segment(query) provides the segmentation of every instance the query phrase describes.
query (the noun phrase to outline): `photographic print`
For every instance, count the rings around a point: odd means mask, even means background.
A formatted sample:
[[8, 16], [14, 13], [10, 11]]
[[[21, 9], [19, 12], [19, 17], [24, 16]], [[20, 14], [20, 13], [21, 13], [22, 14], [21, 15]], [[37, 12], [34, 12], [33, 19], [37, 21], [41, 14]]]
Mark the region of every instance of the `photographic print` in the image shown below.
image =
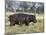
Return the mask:
[[10, 0], [5, 0], [5, 33], [6, 35], [10, 34], [8, 35], [17, 34], [32, 33], [43, 33], [44, 31], [44, 3], [42, 2], [34, 2], [26, 1], [22, 1]]

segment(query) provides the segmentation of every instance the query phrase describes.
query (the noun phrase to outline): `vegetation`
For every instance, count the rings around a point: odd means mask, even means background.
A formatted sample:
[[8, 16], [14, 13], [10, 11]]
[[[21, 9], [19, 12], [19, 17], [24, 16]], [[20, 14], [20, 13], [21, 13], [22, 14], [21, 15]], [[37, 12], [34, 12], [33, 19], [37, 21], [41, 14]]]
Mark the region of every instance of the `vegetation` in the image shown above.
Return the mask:
[[[10, 0], [6, 1], [6, 6], [5, 4], [6, 12], [8, 11], [15, 12], [21, 11], [22, 12], [32, 12], [43, 13], [44, 11], [44, 3], [36, 2], [31, 2], [19, 1], [8, 1]], [[21, 9], [22, 10], [19, 9], [20, 7]], [[16, 10], [16, 8], [17, 8], [17, 9]]]
[[9, 19], [8, 16], [13, 14], [13, 12], [6, 12], [6, 27], [5, 25], [6, 29], [5, 28], [6, 32], [4, 33], [15, 33], [13, 34], [18, 33], [35, 33], [40, 32], [44, 32], [44, 21], [43, 14], [41, 15], [42, 14], [36, 15], [37, 23], [32, 23], [32, 22], [28, 25], [30, 26], [26, 26], [24, 25], [22, 26], [18, 25], [9, 27], [11, 26], [9, 26], [10, 22], [7, 20]]

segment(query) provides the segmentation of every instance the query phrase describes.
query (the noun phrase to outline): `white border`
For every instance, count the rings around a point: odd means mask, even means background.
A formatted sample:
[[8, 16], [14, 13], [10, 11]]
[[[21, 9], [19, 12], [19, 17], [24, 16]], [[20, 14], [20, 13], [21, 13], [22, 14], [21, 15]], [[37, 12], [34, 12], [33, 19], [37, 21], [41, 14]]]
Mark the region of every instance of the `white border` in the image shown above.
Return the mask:
[[5, 31], [4, 25], [5, 27], [5, 21], [4, 23], [5, 19], [4, 21], [5, 16], [3, 15], [5, 15], [4, 8], [5, 10], [4, 6], [5, 2], [4, 4], [4, 0], [0, 0], [0, 35], [4, 35], [4, 29]]
[[[5, 34], [5, 2], [4, 2], [5, 0], [0, 0], [0, 35], [4, 35]], [[44, 12], [44, 31], [45, 31], [44, 33], [30, 33], [30, 34], [21, 34], [21, 35], [46, 35], [46, 33], [45, 32], [46, 32], [46, 12]], [[26, 0], [26, 1], [31, 1], [31, 2], [44, 2], [45, 4], [44, 4], [45, 6], [44, 6], [44, 11], [46, 11], [46, 0]], [[19, 0], [19, 1], [25, 1], [25, 0]], [[18, 1], [18, 0], [17, 0]]]

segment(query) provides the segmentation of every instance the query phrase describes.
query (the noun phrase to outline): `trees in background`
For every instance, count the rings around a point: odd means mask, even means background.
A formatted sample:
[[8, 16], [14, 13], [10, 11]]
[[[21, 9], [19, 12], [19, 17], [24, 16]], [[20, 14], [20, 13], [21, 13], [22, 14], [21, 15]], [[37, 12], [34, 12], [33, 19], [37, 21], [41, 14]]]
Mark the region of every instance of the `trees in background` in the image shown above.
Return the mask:
[[[18, 10], [19, 12], [20, 8], [19, 10], [20, 7], [22, 12], [26, 12], [29, 11], [27, 12], [39, 13], [43, 13], [44, 11], [44, 3], [34, 2], [30, 2], [20, 1], [22, 2], [18, 1], [19, 2], [15, 1], [7, 1], [5, 5], [5, 10], [7, 11], [16, 12]], [[16, 10], [16, 8], [17, 8], [17, 9]]]
[[14, 1], [9, 1], [8, 5], [8, 9], [12, 12], [14, 12], [15, 11], [16, 13], [16, 2]]
[[27, 2], [22, 2], [21, 1], [20, 6], [23, 10], [24, 13], [25, 11], [28, 7], [28, 6]]

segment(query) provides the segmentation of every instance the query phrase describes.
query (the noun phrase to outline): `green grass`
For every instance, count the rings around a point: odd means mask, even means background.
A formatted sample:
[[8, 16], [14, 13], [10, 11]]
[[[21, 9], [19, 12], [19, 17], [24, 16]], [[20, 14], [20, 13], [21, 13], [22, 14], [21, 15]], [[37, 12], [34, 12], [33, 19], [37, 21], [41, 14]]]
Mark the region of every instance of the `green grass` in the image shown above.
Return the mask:
[[[5, 29], [5, 33], [35, 33], [40, 32], [44, 32], [44, 19], [43, 15], [39, 14], [40, 15], [36, 15], [37, 23], [36, 23], [31, 24], [30, 22], [29, 26], [25, 26], [25, 25], [22, 26], [18, 25], [9, 27], [11, 26], [9, 26], [10, 22], [7, 20], [9, 20], [8, 16], [11, 15], [11, 12], [6, 12], [6, 17], [5, 15], [6, 19], [5, 18], [6, 22], [5, 25], [6, 23]], [[33, 24], [34, 24], [34, 25], [33, 26]]]

